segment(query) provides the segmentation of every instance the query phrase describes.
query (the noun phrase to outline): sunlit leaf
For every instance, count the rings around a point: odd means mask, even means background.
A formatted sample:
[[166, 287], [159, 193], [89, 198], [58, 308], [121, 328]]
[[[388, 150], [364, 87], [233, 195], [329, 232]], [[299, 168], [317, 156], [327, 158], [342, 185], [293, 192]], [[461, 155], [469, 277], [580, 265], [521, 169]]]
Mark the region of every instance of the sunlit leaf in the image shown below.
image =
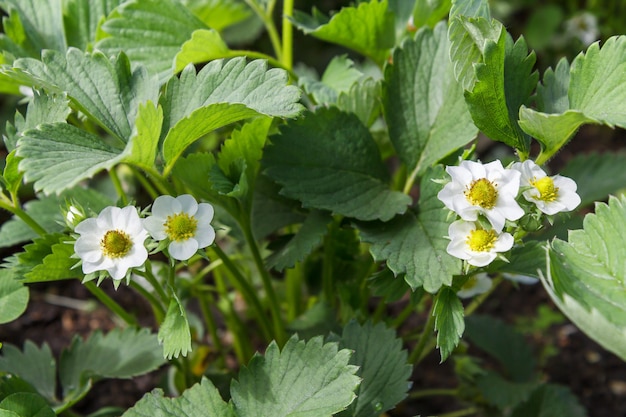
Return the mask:
[[163, 322], [160, 326], [158, 334], [158, 342], [163, 345], [163, 356], [168, 359], [177, 358], [181, 355], [186, 356], [192, 350], [191, 343], [191, 335], [186, 310], [177, 297], [173, 296], [170, 302], [166, 316]]
[[175, 57], [174, 72], [179, 73], [190, 63], [196, 64], [222, 58], [227, 58], [235, 56], [216, 30], [210, 29], [198, 29], [192, 33], [191, 38], [183, 44], [180, 50]]

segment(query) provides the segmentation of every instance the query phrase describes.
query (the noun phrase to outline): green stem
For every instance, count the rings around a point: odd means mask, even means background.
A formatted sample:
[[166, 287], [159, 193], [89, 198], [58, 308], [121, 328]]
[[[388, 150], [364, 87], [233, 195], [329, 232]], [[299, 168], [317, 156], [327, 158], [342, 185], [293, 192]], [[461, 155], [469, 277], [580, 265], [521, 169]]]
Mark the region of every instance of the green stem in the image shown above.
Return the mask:
[[92, 282], [86, 282], [85, 287], [101, 302], [114, 313], [119, 316], [122, 320], [130, 326], [139, 326], [135, 318], [130, 314], [122, 307], [115, 301], [104, 292], [101, 288], [97, 286]]
[[150, 304], [153, 310], [154, 315], [156, 320], [158, 324], [162, 323], [165, 316], [165, 310], [163, 306], [155, 296], [150, 292], [136, 282], [131, 280], [130, 284], [132, 288], [143, 296]]
[[129, 165], [129, 166], [135, 177], [137, 179], [144, 189], [150, 196], [154, 201], [160, 194], [156, 189], [144, 175], [143, 173], [133, 166]]
[[226, 253], [225, 254], [217, 244], [212, 246], [213, 250], [222, 261], [224, 265], [230, 272], [234, 280], [233, 283], [242, 294], [247, 303], [256, 311], [256, 316], [264, 336], [267, 340], [271, 340], [271, 325], [260, 302], [255, 290], [242, 274]]
[[470, 407], [465, 409], [447, 413], [441, 414], [440, 413], [439, 417], [463, 417], [473, 415], [478, 413], [479, 409], [476, 407]]
[[397, 316], [391, 323], [391, 328], [392, 326], [395, 330], [396, 329], [401, 325], [402, 325], [407, 318], [412, 314], [415, 309], [415, 308], [410, 301], [407, 305]]
[[283, 38], [282, 48], [283, 54], [281, 62], [290, 72], [293, 67], [293, 27], [290, 20], [293, 14], [294, 4], [294, 0], [283, 0], [282, 36]]
[[261, 277], [262, 281], [270, 306], [270, 311], [274, 328], [274, 336], [280, 347], [286, 342], [287, 338], [281, 315], [279, 303], [271, 281], [271, 278], [265, 266], [260, 253], [256, 240], [253, 235], [251, 227], [247, 217], [246, 220], [242, 227], [246, 241], [252, 253], [253, 258], [258, 271]]
[[381, 319], [386, 310], [386, 298], [384, 298], [379, 301], [377, 306], [375, 310], [372, 315], [372, 322], [375, 323], [379, 322]]
[[403, 189], [403, 193], [408, 195], [410, 192], [414, 184], [417, 177], [417, 175], [421, 166], [418, 164], [415, 168], [410, 174], [406, 181]]
[[[282, 54], [281, 43], [279, 35], [275, 25], [273, 21], [272, 15], [273, 7], [268, 7], [268, 11], [267, 12], [260, 7], [255, 0], [246, 0], [246, 2], [253, 10], [259, 17], [263, 22], [267, 31], [275, 53], [276, 57], [279, 61], [282, 61]], [[274, 2], [272, 2], [272, 6]]]
[[145, 278], [152, 286], [155, 290], [159, 296], [163, 305], [169, 305], [169, 298], [162, 286], [152, 272], [150, 263], [148, 262], [144, 271], [135, 270], [135, 273]]
[[428, 314], [427, 322], [425, 324], [417, 344], [410, 356], [408, 362], [417, 365], [421, 361], [424, 356], [423, 353], [428, 341], [431, 340], [433, 331], [434, 330], [435, 320], [434, 312], [435, 300], [433, 300], [431, 308]]
[[20, 207], [9, 204], [4, 198], [0, 202], [0, 207], [10, 212], [15, 215], [19, 218], [25, 223], [34, 231], [38, 234], [43, 236], [47, 234], [47, 231], [40, 225], [29, 215], [23, 210]]
[[301, 263], [297, 263], [295, 267], [286, 271], [285, 276], [286, 295], [287, 305], [287, 318], [288, 322], [293, 321], [300, 314], [302, 303], [302, 290], [303, 272]]
[[222, 309], [219, 303], [217, 304], [223, 314], [227, 327], [233, 335], [233, 347], [239, 363], [242, 364], [246, 363], [252, 355], [252, 348], [249, 336], [242, 333], [243, 325], [234, 308], [220, 271], [216, 270], [214, 276], [216, 287], [221, 298], [228, 308]]
[[123, 206], [125, 206], [128, 204], [128, 200], [125, 192], [122, 185], [119, 177], [115, 168], [114, 166], [112, 169], [108, 171], [113, 184], [116, 191], [118, 195], [119, 196]]
[[333, 288], [333, 270], [334, 248], [332, 236], [335, 224], [331, 223], [330, 227], [331, 229], [328, 234], [324, 237], [322, 275], [322, 291], [327, 303], [331, 306], [335, 305], [335, 298]]
[[410, 398], [415, 399], [434, 396], [458, 396], [458, 389], [448, 389], [438, 388], [436, 389], [428, 389], [416, 391], [409, 393]]

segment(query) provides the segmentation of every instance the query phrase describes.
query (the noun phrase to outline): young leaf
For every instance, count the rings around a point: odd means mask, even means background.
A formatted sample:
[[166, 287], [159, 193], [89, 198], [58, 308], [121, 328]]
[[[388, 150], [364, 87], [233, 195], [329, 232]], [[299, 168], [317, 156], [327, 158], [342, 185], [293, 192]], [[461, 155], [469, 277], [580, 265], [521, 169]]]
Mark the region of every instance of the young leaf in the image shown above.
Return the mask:
[[420, 198], [417, 212], [411, 211], [386, 223], [357, 223], [363, 241], [371, 244], [370, 251], [377, 262], [386, 260], [388, 268], [397, 276], [405, 273], [405, 281], [414, 289], [421, 287], [431, 293], [435, 293], [444, 285], [451, 285], [453, 275], [461, 273], [461, 261], [447, 254], [446, 250], [449, 240], [444, 237], [448, 232], [449, 223], [443, 205], [436, 197], [441, 187], [430, 179], [443, 177], [443, 170], [442, 166], [437, 166], [429, 175], [425, 175], [422, 179], [420, 190]]
[[338, 96], [341, 92], [346, 92], [357, 82], [363, 77], [363, 73], [354, 67], [354, 62], [345, 55], [335, 57], [330, 61], [323, 74], [321, 80], [317, 81], [310, 76], [303, 76], [299, 78], [299, 83], [308, 94], [312, 95], [317, 104], [327, 104], [336, 103]]
[[354, 113], [365, 126], [370, 127], [376, 120], [381, 110], [380, 98], [382, 94], [381, 81], [375, 81], [371, 78], [365, 78], [363, 81], [353, 84], [347, 92], [340, 92], [335, 105], [341, 110], [348, 113]]
[[587, 414], [580, 404], [578, 400], [567, 387], [554, 384], [544, 384], [533, 392], [528, 400], [514, 408], [510, 417], [548, 417], [557, 416], [580, 417], [586, 417]]
[[412, 15], [413, 19], [412, 23], [415, 27], [420, 28], [423, 26], [427, 26], [432, 28], [450, 13], [452, 0], [441, 0], [437, 1], [427, 0], [416, 0]]
[[196, 64], [222, 58], [229, 58], [235, 56], [216, 30], [212, 29], [198, 29], [193, 32], [190, 39], [184, 43], [175, 57], [174, 72], [177, 73], [183, 70], [189, 63]]
[[310, 34], [319, 39], [341, 45], [354, 50], [370, 58], [378, 63], [382, 63], [387, 56], [388, 52], [395, 44], [395, 23], [394, 15], [388, 9], [387, 0], [372, 0], [368, 2], [362, 2], [356, 7], [344, 7], [330, 18], [322, 15], [317, 9], [313, 9], [313, 17], [304, 13], [295, 11], [292, 22], [306, 34]]
[[583, 230], [569, 231], [569, 243], [555, 238], [551, 245], [547, 273], [542, 277], [542, 282], [555, 303], [577, 326], [605, 348], [626, 360], [626, 333], [623, 329], [626, 325], [626, 301], [623, 289], [626, 267], [623, 261], [626, 257], [626, 224], [623, 220], [626, 216], [626, 197], [616, 198], [610, 196], [608, 204], [596, 203], [595, 214], [589, 214], [585, 217]]
[[133, 133], [130, 138], [125, 155], [124, 162], [132, 163], [141, 167], [152, 169], [157, 155], [163, 117], [163, 112], [160, 106], [155, 106], [152, 102], [140, 103]]
[[47, 399], [50, 403], [54, 403], [58, 401], [56, 397], [56, 362], [48, 345], [46, 343], [40, 348], [30, 341], [26, 341], [22, 352], [16, 347], [9, 344], [3, 344], [0, 359], [0, 371], [12, 374], [17, 376], [28, 383], [41, 395]]
[[7, 75], [23, 82], [55, 92], [65, 92], [75, 107], [124, 143], [129, 141], [140, 104], [149, 100], [156, 103], [158, 98], [158, 85], [147, 74], [145, 68], [140, 67], [132, 71], [127, 57], [122, 54], [109, 58], [99, 51], [89, 55], [75, 48], [69, 48], [66, 54], [50, 50], [43, 51], [41, 61], [29, 58], [19, 59], [15, 61], [13, 70], [8, 71]]
[[475, 315], [468, 317], [465, 321], [465, 335], [472, 343], [498, 360], [507, 372], [506, 376], [515, 382], [529, 382], [535, 379], [536, 373], [536, 363], [532, 351], [522, 335], [498, 319], [487, 316], [479, 316]]
[[68, 238], [66, 235], [56, 235], [56, 239], [52, 240], [49, 249], [49, 253], [44, 256], [39, 263], [23, 274], [24, 282], [30, 283], [69, 279], [70, 278], [79, 278], [83, 276], [80, 268], [73, 268], [77, 263], [77, 259], [73, 258], [74, 250], [72, 244], [65, 243]]
[[263, 157], [264, 173], [283, 186], [281, 194], [301, 201], [304, 207], [331, 211], [336, 214], [363, 220], [379, 219], [385, 221], [391, 219], [395, 214], [404, 212], [411, 199], [407, 196], [391, 190], [387, 184], [388, 174], [377, 147], [368, 129], [353, 115], [341, 112], [335, 108], [321, 108], [317, 112], [282, 126], [280, 135], [271, 136], [271, 144], [267, 146]]
[[102, 378], [129, 378], [155, 370], [165, 362], [160, 352], [157, 341], [157, 337], [147, 329], [126, 328], [122, 330], [114, 329], [105, 335], [98, 331], [94, 333], [87, 339], [83, 340], [78, 336], [74, 338], [70, 347], [62, 352], [59, 362], [59, 374], [64, 397], [72, 397], [74, 393], [81, 392], [92, 385], [93, 381]]
[[97, 30], [102, 21], [118, 6], [126, 0], [91, 0], [87, 1], [81, 0], [65, 0], [63, 12], [64, 16], [65, 30], [68, 46], [72, 46], [82, 50], [91, 50], [95, 43]]
[[357, 367], [349, 364], [351, 353], [348, 349], [339, 350], [336, 343], [323, 343], [322, 337], [315, 337], [307, 342], [300, 341], [295, 336], [288, 340], [281, 352], [274, 341], [269, 345], [264, 356], [257, 355], [240, 371], [239, 378], [231, 383], [231, 392], [237, 415], [241, 417], [261, 416], [285, 417], [290, 416], [313, 417], [328, 417], [346, 408], [355, 398], [354, 391], [359, 383], [359, 379], [355, 374]]
[[158, 76], [162, 84], [174, 74], [173, 62], [183, 43], [190, 39], [194, 30], [209, 28], [178, 1], [168, 0], [132, 0], [122, 4], [116, 8], [102, 25], [96, 48], [108, 55], [117, 55], [122, 50], [134, 65], [141, 65], [146, 67], [149, 74]]
[[458, 344], [460, 339], [464, 332], [465, 327], [464, 318], [464, 310], [463, 305], [453, 290], [449, 287], [443, 287], [439, 292], [434, 302], [433, 314], [435, 317], [435, 328], [437, 332], [437, 346], [440, 350], [441, 362], [446, 360]]
[[124, 413], [121, 417], [202, 417], [206, 416], [225, 417], [236, 417], [232, 406], [223, 401], [217, 389], [208, 379], [203, 378], [201, 382], [184, 391], [181, 397], [175, 398], [164, 397], [162, 390], [157, 389], [150, 393], [144, 395], [144, 397], [131, 408]]
[[163, 345], [163, 356], [168, 359], [177, 358], [181, 355], [186, 356], [192, 350], [191, 343], [191, 335], [188, 321], [186, 311], [184, 307], [175, 295], [171, 299], [166, 316], [163, 322], [160, 326], [158, 334], [158, 342]]
[[561, 171], [561, 175], [572, 178], [577, 183], [577, 192], [580, 196], [582, 201], [580, 206], [584, 206], [593, 202], [606, 200], [610, 194], [614, 194], [623, 189], [626, 182], [626, 172], [623, 168], [626, 164], [626, 154], [622, 153], [607, 153], [600, 154], [580, 154], [571, 159]]
[[28, 304], [29, 296], [29, 289], [16, 279], [16, 275], [7, 269], [0, 269], [0, 324], [11, 322], [23, 314]]
[[0, 402], [0, 410], [5, 410], [14, 412], [20, 417], [55, 417], [56, 414], [48, 404], [45, 398], [35, 393], [25, 392], [20, 392], [9, 395]]
[[389, 128], [390, 138], [401, 159], [410, 170], [421, 176], [429, 166], [446, 156], [475, 138], [477, 130], [473, 123], [464, 100], [462, 88], [455, 80], [448, 54], [449, 44], [446, 35], [446, 26], [442, 22], [433, 30], [425, 28], [418, 32], [414, 40], [408, 40], [403, 43], [401, 48], [395, 50], [393, 57], [393, 64], [386, 67], [383, 100], [385, 119]]
[[392, 408], [406, 397], [410, 384], [409, 379], [412, 372], [412, 366], [407, 363], [408, 354], [402, 347], [402, 340], [398, 338], [394, 330], [385, 327], [383, 323], [373, 325], [369, 322], [361, 327], [354, 319], [344, 329], [339, 344], [340, 348], [354, 350], [350, 363], [359, 367], [357, 375], [363, 379], [356, 392], [357, 398], [346, 410], [338, 414], [339, 417], [376, 417]]
[[114, 148], [105, 143], [98, 137], [86, 131], [65, 123], [54, 123], [39, 126], [38, 128], [26, 131], [20, 142], [18, 154], [22, 159], [18, 167], [25, 172], [25, 179], [29, 182], [34, 182], [35, 190], [43, 190], [45, 194], [59, 193], [92, 176], [103, 169], [110, 169], [123, 158], [122, 151]]
[[281, 271], [285, 269], [294, 267], [296, 263], [303, 260], [320, 245], [324, 236], [328, 231], [327, 227], [333, 218], [326, 213], [318, 211], [314, 211], [309, 214], [299, 230], [283, 247], [273, 253], [265, 260], [268, 267]]
[[163, 144], [163, 154], [167, 162], [166, 173], [170, 170], [173, 164], [187, 146], [205, 134], [230, 123], [260, 114], [276, 117], [295, 117], [303, 107], [299, 104], [300, 94], [297, 87], [287, 85], [288, 79], [286, 72], [280, 69], [267, 70], [265, 61], [256, 60], [246, 64], [245, 58], [235, 58], [229, 61], [217, 60], [211, 62], [196, 74], [193, 66], [186, 67], [179, 78], [174, 77], [167, 83], [166, 92], [161, 101], [164, 111], [164, 124], [162, 132]]

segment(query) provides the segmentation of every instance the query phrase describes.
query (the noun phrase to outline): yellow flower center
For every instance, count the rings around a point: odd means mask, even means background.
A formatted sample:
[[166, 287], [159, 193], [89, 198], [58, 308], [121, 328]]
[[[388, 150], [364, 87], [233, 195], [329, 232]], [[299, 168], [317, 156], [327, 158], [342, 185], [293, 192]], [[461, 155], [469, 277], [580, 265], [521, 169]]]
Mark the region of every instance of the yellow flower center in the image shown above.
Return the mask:
[[553, 179], [545, 175], [545, 177], [535, 180], [530, 181], [531, 185], [535, 187], [540, 193], [538, 199], [543, 201], [550, 202], [555, 201], [558, 195], [559, 188], [554, 186]]
[[107, 257], [112, 258], [120, 258], [126, 256], [130, 251], [133, 245], [133, 242], [128, 234], [119, 230], [108, 230], [105, 234], [100, 243], [103, 254]]
[[197, 228], [197, 219], [185, 213], [178, 213], [167, 217], [165, 224], [165, 231], [170, 240], [175, 241], [183, 241], [193, 237], [195, 235]]
[[491, 250], [494, 246], [497, 239], [497, 233], [493, 230], [486, 231], [488, 230], [476, 229], [478, 230], [472, 230], [467, 238], [467, 243], [469, 247], [472, 251], [479, 252], [486, 252]]
[[498, 193], [494, 184], [486, 178], [482, 178], [472, 182], [468, 189], [464, 192], [467, 199], [472, 205], [476, 205], [486, 209], [492, 209], [496, 204], [497, 197]]

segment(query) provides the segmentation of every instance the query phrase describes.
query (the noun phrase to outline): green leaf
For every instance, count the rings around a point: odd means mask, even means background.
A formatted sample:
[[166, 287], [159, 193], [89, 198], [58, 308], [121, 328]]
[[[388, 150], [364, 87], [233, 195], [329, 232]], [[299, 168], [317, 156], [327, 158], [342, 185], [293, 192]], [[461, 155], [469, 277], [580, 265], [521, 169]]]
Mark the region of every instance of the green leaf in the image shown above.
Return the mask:
[[91, 387], [93, 381], [102, 378], [131, 378], [154, 370], [165, 363], [158, 347], [157, 337], [147, 329], [126, 328], [126, 329], [114, 329], [105, 335], [99, 331], [93, 333], [86, 341], [77, 336], [73, 340], [71, 346], [62, 352], [59, 362], [59, 375], [65, 397], [70, 397]]
[[452, 0], [452, 6], [450, 12], [450, 16], [451, 18], [459, 15], [471, 17], [481, 17], [490, 20], [491, 18], [491, 14], [489, 4], [489, 0]]
[[413, 25], [418, 28], [424, 26], [433, 27], [448, 15], [450, 11], [452, 2], [451, 0], [416, 0], [412, 15], [413, 17]]
[[355, 114], [364, 125], [370, 127], [372, 126], [380, 114], [381, 106], [380, 102], [382, 93], [381, 82], [373, 80], [372, 78], [366, 78], [360, 82], [353, 84], [348, 91], [339, 93], [337, 100], [336, 105], [342, 111]]
[[433, 30], [426, 28], [419, 31], [414, 40], [406, 40], [400, 49], [396, 49], [393, 56], [393, 65], [386, 66], [383, 100], [385, 119], [388, 125], [390, 138], [400, 157], [410, 170], [420, 175], [431, 165], [474, 139], [478, 132], [473, 123], [464, 100], [462, 89], [455, 79], [448, 54], [449, 44], [446, 35], [446, 23], [441, 23]]
[[305, 34], [309, 34], [319, 39], [344, 46], [369, 57], [377, 63], [382, 63], [395, 43], [395, 22], [394, 15], [388, 9], [387, 1], [372, 0], [368, 2], [362, 2], [356, 7], [344, 7], [330, 18], [324, 16], [317, 10], [313, 8], [313, 17], [301, 12], [295, 11], [292, 20], [295, 26], [302, 30]]
[[503, 29], [497, 42], [486, 40], [483, 52], [483, 62], [475, 65], [476, 81], [472, 90], [465, 93], [466, 102], [476, 126], [491, 139], [503, 142], [524, 154], [528, 154], [530, 145], [530, 139], [518, 125], [518, 116], [520, 107], [528, 102], [531, 94], [536, 86], [538, 77], [537, 73], [532, 71], [535, 60], [534, 52], [529, 54], [525, 41], [521, 38], [514, 44]]
[[537, 85], [537, 96], [536, 98], [538, 110], [547, 113], [562, 113], [569, 109], [569, 104], [568, 89], [570, 81], [570, 68], [569, 63], [566, 58], [562, 58], [558, 63], [555, 70], [548, 68], [544, 73], [542, 82]]
[[411, 384], [408, 380], [412, 372], [412, 366], [407, 363], [407, 351], [402, 349], [402, 340], [398, 338], [395, 331], [386, 327], [382, 322], [374, 326], [369, 322], [362, 326], [353, 320], [344, 329], [338, 346], [343, 349], [350, 349], [354, 351], [350, 363], [359, 367], [357, 375], [363, 379], [356, 392], [357, 398], [347, 409], [338, 415], [345, 417], [376, 417], [392, 408], [406, 397]]
[[103, 20], [118, 6], [126, 0], [65, 0], [63, 14], [64, 14], [65, 30], [68, 45], [83, 50], [91, 50], [96, 40], [97, 29]]
[[244, 21], [252, 15], [252, 10], [239, 0], [182, 0], [181, 2], [188, 8], [202, 21], [209, 27], [217, 31], [221, 31], [225, 28]]
[[110, 169], [123, 158], [122, 151], [109, 146], [98, 137], [86, 131], [65, 123], [55, 123], [43, 125], [25, 132], [18, 149], [18, 156], [23, 157], [18, 167], [25, 172], [25, 179], [29, 182], [34, 182], [35, 190], [41, 190], [48, 194], [61, 192], [92, 176], [103, 169]]
[[236, 56], [227, 45], [216, 30], [210, 29], [198, 29], [193, 32], [190, 39], [184, 43], [175, 57], [174, 72], [177, 73], [183, 70], [189, 64], [196, 64], [222, 58], [227, 58]]
[[56, 362], [49, 347], [46, 343], [40, 348], [30, 341], [26, 341], [22, 352], [16, 347], [9, 344], [3, 344], [2, 351], [2, 356], [0, 356], [0, 371], [6, 372], [17, 376], [28, 383], [41, 395], [46, 398], [49, 402], [54, 403], [58, 401], [56, 397]]
[[312, 95], [315, 100], [318, 104], [327, 104], [336, 103], [338, 96], [341, 92], [347, 92], [356, 83], [363, 78], [363, 73], [354, 67], [354, 62], [345, 55], [336, 56], [330, 61], [323, 74], [321, 80], [318, 81], [306, 76], [300, 77], [299, 83], [308, 94]]
[[299, 341], [295, 336], [288, 340], [281, 353], [275, 341], [269, 345], [264, 356], [257, 355], [240, 371], [239, 378], [231, 383], [232, 400], [239, 417], [257, 416], [292, 417], [328, 417], [346, 408], [355, 398], [354, 391], [359, 383], [359, 379], [355, 374], [357, 368], [349, 363], [351, 352], [346, 349], [339, 350], [336, 343], [323, 343], [322, 337], [315, 337], [307, 342]]
[[574, 156], [561, 171], [560, 174], [571, 178], [577, 183], [577, 192], [581, 198], [581, 207], [592, 202], [606, 200], [610, 194], [615, 194], [624, 189], [626, 182], [626, 172], [623, 168], [626, 164], [626, 154], [620, 153], [608, 153], [598, 154], [595, 153], [591, 154], [582, 154]]
[[487, 46], [495, 44], [498, 45], [500, 41], [505, 35], [505, 30], [501, 23], [494, 19], [479, 17], [468, 17], [460, 14], [452, 18], [449, 25], [448, 34], [450, 42], [450, 58], [454, 65], [454, 73], [457, 80], [462, 86], [464, 90], [473, 91], [476, 80], [475, 66], [484, 62], [483, 57], [486, 51]]
[[306, 214], [301, 210], [301, 206], [298, 201], [285, 198], [279, 194], [280, 187], [269, 179], [264, 175], [259, 175], [254, 189], [251, 218], [252, 226], [255, 237], [259, 240], [271, 233], [283, 227], [293, 224], [301, 223], [306, 219]]
[[168, 359], [177, 358], [181, 355], [186, 356], [192, 350], [191, 343], [191, 335], [188, 321], [186, 311], [184, 307], [174, 294], [171, 300], [164, 320], [159, 329], [158, 338], [159, 343], [163, 345], [163, 356]]
[[216, 163], [215, 157], [212, 153], [194, 152], [185, 157], [179, 159], [174, 167], [173, 176], [184, 184], [194, 196], [213, 202], [222, 198], [213, 191], [212, 186], [209, 182], [209, 175], [213, 167]]
[[56, 414], [48, 404], [45, 398], [37, 394], [28, 392], [21, 392], [9, 395], [0, 402], [0, 409], [14, 412], [21, 417], [55, 417]]
[[21, 392], [38, 393], [30, 384], [19, 377], [15, 375], [11, 374], [6, 374], [1, 376], [0, 377], [0, 400], [4, 399], [11, 394]]
[[318, 211], [314, 211], [309, 214], [299, 230], [282, 248], [273, 252], [266, 260], [266, 265], [279, 271], [294, 267], [296, 263], [302, 261], [318, 247], [319, 247], [328, 230], [327, 227], [333, 218], [326, 213]]
[[143, 104], [140, 104], [135, 125], [135, 129], [129, 141], [124, 162], [132, 163], [141, 167], [151, 169], [153, 168], [157, 154], [163, 119], [163, 112], [160, 106], [156, 106], [149, 101]]
[[557, 416], [580, 417], [586, 417], [587, 413], [581, 405], [578, 400], [567, 387], [554, 384], [545, 384], [535, 390], [528, 400], [514, 408], [511, 417], [550, 417]]
[[387, 302], [392, 302], [400, 300], [407, 292], [409, 288], [403, 276], [397, 276], [388, 268], [384, 268], [371, 275], [368, 279], [368, 285], [372, 293], [372, 295], [380, 297], [385, 297]]
[[496, 406], [501, 410], [513, 407], [528, 399], [539, 384], [538, 382], [512, 382], [493, 372], [487, 371], [484, 375], [479, 375], [476, 379], [476, 386], [487, 402]]
[[544, 286], [557, 306], [582, 330], [602, 346], [626, 360], [626, 302], [623, 287], [626, 274], [626, 267], [623, 262], [626, 256], [626, 197], [617, 198], [611, 197], [608, 204], [596, 203], [595, 214], [589, 214], [585, 217], [583, 230], [570, 231], [568, 242], [556, 239], [550, 245], [547, 274], [541, 277]]
[[19, 168], [18, 168], [20, 160], [16, 155], [16, 150], [13, 150], [6, 156], [5, 165], [2, 176], [0, 178], [4, 186], [9, 193], [17, 195], [17, 193], [22, 183], [23, 173], [19, 171]]
[[487, 316], [472, 315], [465, 320], [465, 335], [475, 346], [488, 353], [499, 361], [506, 371], [506, 376], [515, 382], [529, 382], [535, 379], [536, 375], [536, 362], [531, 349], [522, 335], [498, 319]]
[[267, 146], [263, 157], [264, 173], [282, 186], [281, 194], [302, 202], [304, 207], [332, 211], [333, 213], [362, 220], [390, 220], [395, 214], [404, 212], [411, 199], [407, 196], [391, 190], [388, 185], [388, 171], [381, 158], [378, 148], [369, 131], [354, 115], [341, 112], [334, 108], [327, 109], [321, 108], [315, 113], [309, 113], [305, 117], [281, 126], [280, 134], [271, 137], [271, 144]]
[[489, 265], [487, 271], [495, 273], [506, 273], [516, 275], [521, 275], [538, 279], [541, 271], [545, 269], [545, 253], [546, 241], [530, 241], [520, 245], [516, 245], [507, 257], [507, 261], [497, 259]]
[[267, 70], [265, 61], [256, 60], [246, 64], [245, 58], [235, 58], [229, 61], [217, 60], [211, 62], [196, 74], [193, 66], [186, 67], [181, 74], [180, 78], [174, 77], [166, 85], [166, 94], [161, 98], [165, 116], [162, 137], [164, 136], [163, 153], [168, 164], [165, 171], [168, 171], [187, 146], [202, 136], [218, 128], [233, 122], [261, 114], [274, 117], [296, 117], [303, 107], [299, 104], [300, 93], [297, 87], [287, 85], [288, 81], [287, 73], [280, 69]]
[[42, 61], [26, 58], [15, 61], [13, 70], [8, 71], [7, 75], [21, 81], [45, 88], [53, 92], [66, 92], [75, 107], [124, 143], [128, 142], [133, 130], [134, 124], [140, 104], [149, 100], [156, 103], [158, 96], [158, 85], [147, 74], [145, 68], [140, 67], [131, 72], [128, 57], [122, 54], [109, 58], [99, 51], [89, 54], [70, 47], [66, 54], [50, 50], [42, 51]]
[[437, 332], [437, 346], [440, 350], [441, 362], [446, 360], [458, 344], [465, 328], [464, 317], [464, 308], [455, 291], [448, 287], [442, 287], [437, 296], [435, 302], [433, 309], [433, 314], [435, 317], [435, 329]]
[[[20, 25], [23, 32], [18, 37], [14, 32], [11, 37], [11, 31], [6, 32], [19, 47], [30, 52], [29, 56], [37, 56], [40, 51], [46, 49], [52, 49], [64, 52], [67, 48], [64, 31], [61, 0], [49, 0], [45, 1], [37, 0], [5, 0], [1, 7], [8, 12], [10, 16], [9, 21], [19, 16]], [[16, 55], [19, 56], [28, 56], [26, 55]]]
[[168, 0], [132, 0], [122, 4], [114, 10], [101, 27], [101, 31], [96, 48], [108, 55], [117, 55], [121, 50], [126, 54], [134, 66], [141, 65], [146, 67], [149, 74], [158, 76], [160, 81], [164, 82], [174, 74], [173, 62], [180, 49], [182, 44], [191, 38], [193, 32], [198, 29], [208, 29], [205, 24], [178, 1]]
[[449, 240], [445, 238], [447, 234], [449, 225], [446, 212], [442, 204], [436, 197], [441, 187], [430, 179], [443, 177], [443, 170], [442, 166], [437, 166], [432, 172], [422, 178], [420, 190], [420, 198], [417, 212], [411, 211], [388, 222], [384, 223], [377, 222], [357, 224], [363, 241], [371, 244], [370, 251], [375, 261], [379, 262], [385, 260], [389, 268], [397, 276], [405, 273], [405, 281], [414, 289], [423, 286], [426, 291], [434, 294], [444, 285], [451, 285], [453, 275], [461, 273], [461, 261], [447, 254], [446, 250]]
[[16, 279], [15, 274], [6, 269], [0, 269], [0, 324], [8, 323], [16, 319], [24, 313], [28, 304], [29, 298], [29, 289]]

